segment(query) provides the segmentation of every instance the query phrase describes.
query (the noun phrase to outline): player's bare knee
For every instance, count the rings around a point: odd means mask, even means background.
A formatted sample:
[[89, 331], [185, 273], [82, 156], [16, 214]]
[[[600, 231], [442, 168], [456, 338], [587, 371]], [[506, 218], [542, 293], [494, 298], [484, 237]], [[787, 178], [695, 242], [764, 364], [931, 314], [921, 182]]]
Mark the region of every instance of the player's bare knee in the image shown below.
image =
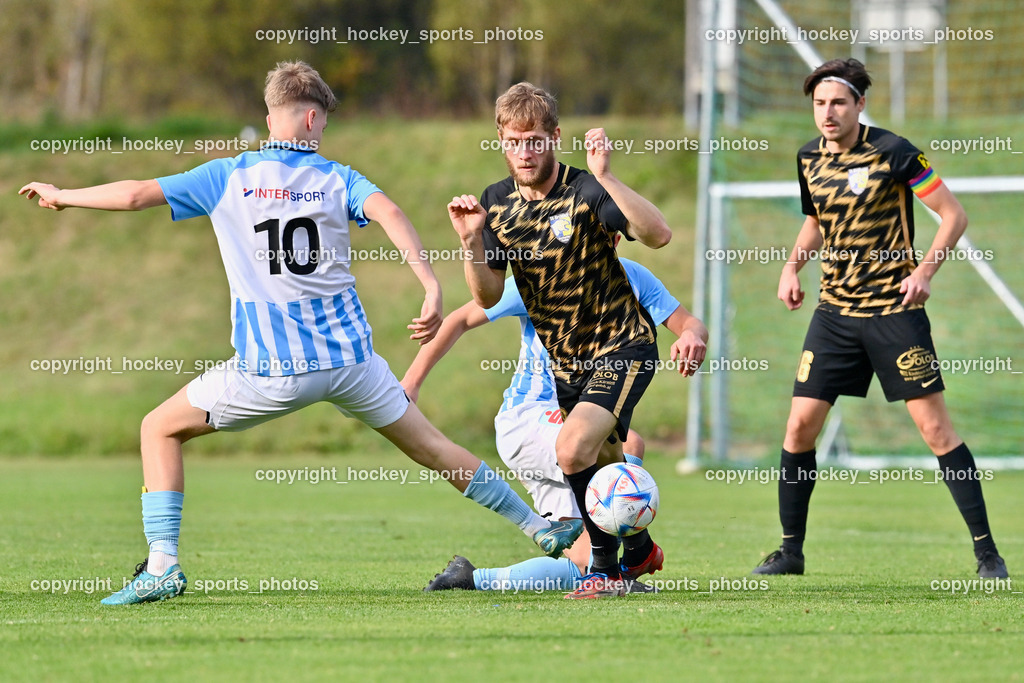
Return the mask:
[[792, 452], [803, 452], [813, 448], [820, 429], [818, 422], [800, 414], [791, 414], [787, 423], [785, 441], [788, 449]]
[[579, 442], [567, 440], [565, 441], [559, 440], [556, 446], [556, 455], [558, 464], [562, 471], [568, 473], [575, 473], [587, 468], [593, 463], [595, 454], [589, 452], [582, 448]]
[[195, 437], [211, 432], [215, 430], [205, 422], [194, 422], [191, 418], [187, 419], [167, 408], [167, 404], [162, 404], [148, 413], [143, 419], [140, 428], [140, 436], [143, 442], [154, 440], [173, 439], [183, 443]]
[[945, 454], [957, 447], [962, 441], [947, 421], [939, 419], [925, 420], [918, 424], [919, 431], [927, 446], [937, 455]]
[[171, 436], [168, 432], [167, 425], [167, 421], [160, 407], [158, 407], [147, 414], [143, 419], [140, 428], [140, 436], [143, 442], [155, 438], [159, 439]]

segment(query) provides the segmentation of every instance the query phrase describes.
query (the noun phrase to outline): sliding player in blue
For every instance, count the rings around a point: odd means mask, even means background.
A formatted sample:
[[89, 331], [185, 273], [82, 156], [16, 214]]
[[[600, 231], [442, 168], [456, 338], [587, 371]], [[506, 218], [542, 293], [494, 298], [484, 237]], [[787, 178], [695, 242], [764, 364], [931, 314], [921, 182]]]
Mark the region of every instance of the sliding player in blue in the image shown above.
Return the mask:
[[[177, 560], [184, 486], [182, 443], [215, 431], [240, 431], [324, 400], [375, 429], [417, 463], [439, 472], [467, 497], [511, 520], [553, 558], [581, 534], [581, 523], [550, 522], [540, 517], [480, 460], [442, 435], [409, 400], [385, 360], [373, 352], [370, 327], [349, 271], [350, 220], [361, 227], [376, 220], [397, 248], [411, 254], [423, 249], [416, 230], [398, 206], [361, 174], [316, 153], [336, 98], [317, 72], [304, 62], [279, 63], [267, 76], [265, 98], [268, 109], [269, 144], [259, 151], [212, 161], [183, 174], [143, 181], [126, 181], [67, 191], [44, 183], [30, 183], [19, 191], [48, 209], [76, 207], [112, 210], [140, 210], [169, 203], [174, 220], [211, 216], [231, 290], [234, 358], [195, 379], [145, 417], [141, 429], [143, 525], [150, 552], [129, 584], [101, 602], [112, 605], [151, 602], [181, 595], [187, 582]], [[413, 320], [411, 338], [423, 344], [434, 337], [442, 321], [441, 288], [428, 263], [414, 259], [409, 264], [426, 291], [420, 317]]]
[[[434, 339], [422, 347], [401, 381], [411, 399], [417, 400], [424, 381], [431, 370], [466, 331], [507, 316], [519, 318], [522, 343], [515, 371], [495, 420], [497, 452], [508, 468], [513, 471], [532, 497], [535, 509], [549, 518], [566, 521], [581, 518], [577, 502], [556, 460], [555, 443], [563, 421], [550, 366], [550, 356], [537, 336], [514, 281], [508, 277], [501, 300], [492, 308], [482, 309], [472, 300], [446, 317]], [[589, 535], [585, 532], [561, 559], [536, 557], [505, 568], [475, 568], [467, 558], [458, 555], [424, 588], [428, 591], [452, 589], [510, 591], [575, 590], [591, 561]], [[623, 257], [620, 261], [639, 303], [647, 310], [655, 324], [662, 324], [678, 337], [669, 354], [683, 375], [690, 375], [700, 366], [706, 352], [707, 330], [700, 320], [691, 315], [647, 268]], [[660, 554], [649, 566], [620, 568], [630, 590], [644, 590], [636, 577], [661, 569]], [[631, 429], [622, 445], [626, 460], [636, 465], [642, 462], [643, 440]]]

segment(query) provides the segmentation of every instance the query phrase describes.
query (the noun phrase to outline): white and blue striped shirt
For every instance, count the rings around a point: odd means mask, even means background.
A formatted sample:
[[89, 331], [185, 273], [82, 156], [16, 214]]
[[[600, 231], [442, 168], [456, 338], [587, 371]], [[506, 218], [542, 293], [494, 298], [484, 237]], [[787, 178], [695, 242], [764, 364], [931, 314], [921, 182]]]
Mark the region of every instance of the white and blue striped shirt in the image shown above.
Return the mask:
[[213, 160], [187, 172], [157, 179], [176, 221], [206, 215], [211, 217], [228, 280], [232, 299], [232, 343], [240, 369], [263, 376], [281, 376], [357, 364], [373, 354], [371, 329], [354, 287], [355, 280], [350, 271], [350, 219], [362, 227], [370, 221], [362, 214], [364, 201], [379, 189], [359, 173], [310, 151], [283, 145], [273, 145], [258, 152], [247, 152], [233, 158]]
[[[506, 278], [502, 297], [496, 305], [484, 310], [490, 322], [506, 316], [518, 316], [521, 327], [521, 345], [517, 368], [510, 385], [503, 394], [503, 403], [498, 413], [515, 408], [528, 402], [558, 402], [554, 377], [550, 368], [550, 357], [536, 333], [513, 277]], [[628, 259], [619, 258], [628, 280], [641, 305], [647, 310], [656, 325], [662, 325], [680, 304], [656, 277], [645, 267]]]

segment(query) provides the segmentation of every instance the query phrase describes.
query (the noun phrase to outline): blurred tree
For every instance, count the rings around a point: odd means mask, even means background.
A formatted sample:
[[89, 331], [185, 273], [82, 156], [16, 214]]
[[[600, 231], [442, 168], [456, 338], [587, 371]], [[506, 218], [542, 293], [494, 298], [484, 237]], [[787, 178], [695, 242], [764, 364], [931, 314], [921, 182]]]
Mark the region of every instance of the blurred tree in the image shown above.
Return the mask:
[[[370, 4], [356, 0], [195, 0], [183, 4], [177, 0], [0, 0], [0, 55], [13, 67], [0, 72], [0, 92], [5, 102], [3, 118], [30, 118], [42, 111], [61, 118], [198, 116], [262, 118], [261, 94], [266, 71], [282, 59], [305, 59], [314, 65], [337, 92], [343, 113], [396, 113], [407, 116], [432, 115], [442, 111], [476, 115], [490, 111], [495, 97], [512, 83], [525, 78], [556, 91], [565, 113], [677, 111], [682, 87], [682, 7], [646, 0], [616, 4], [587, 0], [558, 4], [540, 0], [377, 0]], [[281, 43], [256, 37], [258, 30], [304, 31]], [[405, 31], [405, 41], [359, 32]], [[326, 41], [317, 30], [335, 31]]]
[[682, 98], [683, 57], [685, 4], [641, 0], [629, 3], [608, 3], [601, 0], [582, 0], [559, 4], [538, 0], [481, 0], [468, 5], [458, 0], [435, 0], [431, 23], [435, 29], [466, 27], [474, 31], [474, 40], [483, 40], [487, 29], [502, 38], [485, 44], [453, 40], [437, 42], [430, 46], [431, 59], [436, 68], [443, 97], [455, 109], [488, 112], [496, 96], [513, 83], [525, 79], [552, 90], [559, 99], [561, 112], [578, 114], [615, 112], [656, 114], [680, 110]]
[[100, 32], [96, 30], [95, 23], [96, 5], [88, 0], [75, 0], [58, 6], [55, 15], [54, 33], [68, 36], [65, 59], [65, 67], [62, 74], [61, 101], [61, 110], [64, 116], [71, 119], [77, 119], [95, 114], [100, 101], [100, 89], [102, 78], [103, 43]]
[[483, 0], [467, 3], [456, 0], [435, 0], [429, 28], [438, 32], [438, 38], [429, 45], [431, 60], [437, 72], [442, 95], [458, 110], [475, 113], [487, 111], [492, 108], [495, 97], [512, 83], [524, 78], [525, 48], [517, 41], [497, 41], [481, 44], [486, 38], [485, 31], [500, 27], [522, 26], [529, 15], [537, 13], [539, 3], [534, 0]]
[[257, 115], [262, 114], [261, 93], [266, 72], [280, 59], [307, 57], [309, 48], [307, 43], [281, 44], [255, 38], [259, 29], [296, 29], [298, 11], [307, 3], [300, 0], [285, 4], [272, 0], [191, 0], [186, 6], [176, 0], [150, 0], [143, 3], [123, 3], [113, 19], [116, 39], [110, 46], [111, 64], [107, 81], [106, 103], [111, 111], [159, 113], [198, 112], [217, 115], [247, 113]]
[[57, 100], [51, 96], [59, 89], [63, 46], [59, 41], [47, 40], [46, 37], [60, 31], [59, 23], [55, 16], [58, 9], [53, 2], [33, 2], [29, 0], [3, 0], [0, 6], [0, 13], [4, 18], [0, 25], [0, 57], [10, 67], [0, 71], [0, 93], [4, 103], [3, 114], [12, 118], [40, 114], [56, 114]]
[[[370, 3], [353, 0], [322, 0], [310, 3], [303, 13], [301, 25], [336, 27], [337, 39], [348, 44], [320, 43], [311, 50], [313, 63], [335, 91], [343, 111], [358, 112], [397, 112], [406, 116], [418, 116], [433, 113], [437, 107], [433, 71], [426, 57], [426, 46], [419, 42], [419, 32], [428, 27], [431, 2], [416, 0], [380, 0]], [[381, 31], [406, 31], [404, 44], [400, 39], [360, 39], [358, 32]]]

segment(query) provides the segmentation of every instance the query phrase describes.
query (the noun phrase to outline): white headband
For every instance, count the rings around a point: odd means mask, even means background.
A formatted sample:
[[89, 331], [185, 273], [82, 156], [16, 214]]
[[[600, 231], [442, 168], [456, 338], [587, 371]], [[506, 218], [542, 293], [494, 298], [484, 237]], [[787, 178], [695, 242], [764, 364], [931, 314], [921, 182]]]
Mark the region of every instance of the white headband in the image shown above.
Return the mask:
[[845, 79], [837, 76], [828, 76], [823, 78], [818, 82], [829, 81], [838, 82], [845, 85], [850, 88], [852, 92], [856, 95], [858, 100], [862, 98], [863, 96], [859, 90], [851, 83]]

